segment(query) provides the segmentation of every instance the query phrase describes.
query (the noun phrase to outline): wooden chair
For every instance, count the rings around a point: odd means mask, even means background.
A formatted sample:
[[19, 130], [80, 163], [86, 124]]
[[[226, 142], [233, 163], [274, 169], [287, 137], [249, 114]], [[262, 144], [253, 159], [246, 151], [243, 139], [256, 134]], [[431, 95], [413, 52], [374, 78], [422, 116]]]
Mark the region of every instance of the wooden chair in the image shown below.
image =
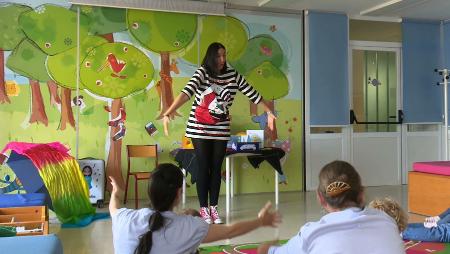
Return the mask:
[[134, 177], [135, 181], [135, 207], [138, 208], [138, 180], [148, 180], [151, 176], [151, 170], [155, 169], [153, 167], [149, 170], [131, 171], [131, 158], [153, 158], [155, 162], [155, 168], [158, 164], [158, 156], [157, 145], [127, 145], [127, 163], [128, 161], [127, 173], [125, 191], [124, 204], [126, 204], [129, 181], [130, 176]]

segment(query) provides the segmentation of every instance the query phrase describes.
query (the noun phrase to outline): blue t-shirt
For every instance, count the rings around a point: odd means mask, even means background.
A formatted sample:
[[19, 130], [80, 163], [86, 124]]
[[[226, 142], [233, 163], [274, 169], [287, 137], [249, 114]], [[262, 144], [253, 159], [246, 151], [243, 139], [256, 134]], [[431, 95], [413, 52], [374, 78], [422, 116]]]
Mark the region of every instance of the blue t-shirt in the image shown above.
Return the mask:
[[[158, 253], [161, 254], [184, 254], [195, 253], [198, 247], [208, 233], [209, 225], [201, 218], [188, 215], [179, 215], [171, 211], [161, 213], [165, 219], [165, 226], [159, 230], [152, 233], [152, 238], [153, 242], [150, 254]], [[120, 208], [112, 218], [112, 226], [114, 250], [116, 254], [132, 254], [138, 245], [140, 236], [144, 234], [148, 231], [148, 223], [149, 217], [153, 214], [153, 210], [146, 208], [137, 210], [124, 208]]]

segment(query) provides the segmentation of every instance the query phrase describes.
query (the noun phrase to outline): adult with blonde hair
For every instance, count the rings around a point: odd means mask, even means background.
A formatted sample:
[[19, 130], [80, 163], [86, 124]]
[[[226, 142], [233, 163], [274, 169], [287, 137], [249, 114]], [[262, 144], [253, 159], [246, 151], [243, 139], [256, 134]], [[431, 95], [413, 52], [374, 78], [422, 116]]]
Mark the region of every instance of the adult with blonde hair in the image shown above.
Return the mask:
[[405, 253], [404, 246], [395, 222], [386, 214], [381, 211], [371, 208], [365, 208], [364, 201], [364, 191], [359, 174], [350, 163], [342, 161], [333, 161], [322, 168], [319, 175], [319, 186], [317, 192], [317, 199], [322, 208], [327, 212], [319, 221], [306, 223], [295, 236], [282, 246], [273, 246], [269, 244], [263, 244], [259, 246], [258, 253], [282, 254], [294, 253], [299, 254], [306, 253], [313, 254], [334, 253], [357, 254], [392, 254]]

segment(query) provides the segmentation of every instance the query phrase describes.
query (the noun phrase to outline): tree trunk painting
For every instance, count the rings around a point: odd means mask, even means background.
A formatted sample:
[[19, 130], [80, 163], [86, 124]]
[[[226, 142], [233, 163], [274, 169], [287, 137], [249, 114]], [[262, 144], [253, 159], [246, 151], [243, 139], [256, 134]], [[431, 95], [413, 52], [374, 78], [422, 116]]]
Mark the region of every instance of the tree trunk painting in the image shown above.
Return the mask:
[[[265, 129], [265, 136], [267, 140], [268, 143], [270, 144], [278, 138], [277, 134], [276, 121], [275, 119], [274, 123], [274, 127], [273, 130], [270, 130], [267, 125]], [[274, 101], [272, 100], [270, 101], [269, 102], [269, 107], [272, 112], [276, 112], [275, 111]]]
[[[172, 86], [172, 78], [170, 72], [171, 65], [170, 60], [170, 54], [167, 52], [160, 52], [161, 60], [161, 68], [160, 75], [161, 79], [159, 83], [159, 87], [161, 92], [160, 98], [160, 102], [161, 108], [160, 114], [157, 119], [161, 119], [163, 114], [170, 106], [174, 100]], [[181, 116], [177, 112], [173, 112], [170, 116], [171, 119], [175, 116]]]
[[75, 122], [71, 105], [71, 90], [67, 88], [62, 88], [61, 91], [61, 95], [62, 99], [61, 104], [61, 116], [59, 128], [61, 130], [65, 130], [66, 128], [67, 123], [69, 123], [75, 130]]
[[48, 119], [45, 111], [45, 107], [43, 102], [43, 98], [40, 90], [40, 86], [39, 81], [30, 79], [29, 84], [30, 82], [32, 101], [31, 112], [31, 116], [29, 122], [30, 124], [42, 122], [45, 126], [48, 126]]
[[2, 49], [0, 49], [0, 104], [9, 103], [10, 103], [10, 100], [7, 94], [5, 86], [5, 80], [4, 61], [4, 50]]
[[[116, 140], [115, 142], [113, 138], [116, 133], [119, 132], [120, 128], [119, 126], [111, 126], [110, 131], [110, 145], [108, 157], [107, 161], [106, 172], [107, 177], [111, 176], [115, 178], [120, 189], [124, 189], [125, 185], [124, 180], [122, 174], [121, 166], [121, 162], [122, 154], [121, 156], [122, 139]], [[110, 108], [111, 112], [111, 119], [117, 118], [122, 110], [124, 110], [121, 99], [114, 99]], [[110, 191], [113, 189], [109, 181], [108, 182], [107, 186], [107, 190]]]
[[52, 80], [48, 80], [50, 81], [47, 81], [47, 85], [49, 90], [50, 98], [50, 105], [55, 106], [56, 106], [59, 104], [61, 104], [61, 99], [58, 93], [58, 87], [56, 83]]

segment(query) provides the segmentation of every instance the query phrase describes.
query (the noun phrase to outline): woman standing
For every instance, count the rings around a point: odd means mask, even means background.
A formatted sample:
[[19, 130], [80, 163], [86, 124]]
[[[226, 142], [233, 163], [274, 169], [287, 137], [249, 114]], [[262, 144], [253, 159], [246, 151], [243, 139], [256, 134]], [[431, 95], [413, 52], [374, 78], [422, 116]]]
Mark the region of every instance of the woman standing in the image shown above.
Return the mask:
[[198, 68], [180, 94], [164, 114], [163, 118], [165, 134], [168, 135], [168, 125], [170, 121], [170, 115], [174, 112], [193, 96], [195, 96], [188, 120], [185, 137], [191, 138], [198, 162], [199, 170], [197, 184], [197, 193], [200, 205], [200, 213], [205, 222], [218, 224], [222, 223], [217, 207], [221, 181], [221, 167], [226, 151], [226, 146], [230, 136], [230, 119], [229, 109], [233, 102], [238, 89], [255, 104], [262, 104], [267, 114], [269, 128], [273, 130], [273, 125], [276, 118], [267, 103], [255, 89], [236, 71], [226, 64], [226, 48], [221, 44], [214, 41], [208, 48], [200, 68]]

